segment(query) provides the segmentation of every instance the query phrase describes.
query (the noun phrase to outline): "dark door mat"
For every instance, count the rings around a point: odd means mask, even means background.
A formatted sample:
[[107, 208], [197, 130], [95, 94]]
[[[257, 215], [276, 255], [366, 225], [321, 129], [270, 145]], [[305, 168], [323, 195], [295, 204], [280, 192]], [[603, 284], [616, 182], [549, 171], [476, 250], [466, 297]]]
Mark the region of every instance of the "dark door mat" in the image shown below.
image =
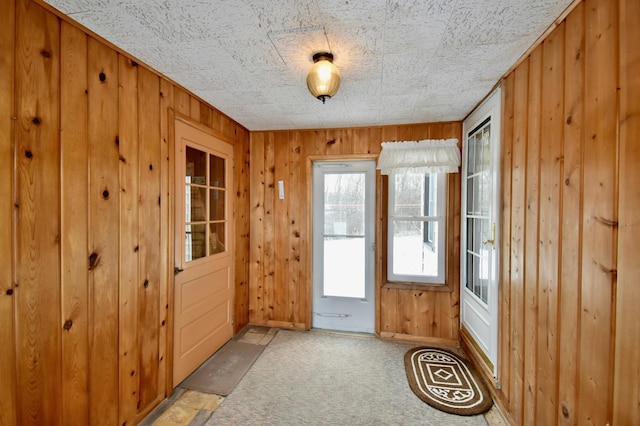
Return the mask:
[[179, 387], [207, 393], [211, 393], [222, 396], [228, 396], [234, 388], [253, 364], [262, 352], [266, 346], [264, 345], [247, 343], [235, 340], [231, 340], [206, 361], [180, 384]]
[[406, 374], [411, 389], [421, 400], [433, 407], [445, 412], [458, 415], [474, 415], [481, 414], [489, 410], [493, 404], [490, 393], [479, 374], [472, 365], [452, 352], [441, 348], [420, 347], [409, 350], [404, 357]]

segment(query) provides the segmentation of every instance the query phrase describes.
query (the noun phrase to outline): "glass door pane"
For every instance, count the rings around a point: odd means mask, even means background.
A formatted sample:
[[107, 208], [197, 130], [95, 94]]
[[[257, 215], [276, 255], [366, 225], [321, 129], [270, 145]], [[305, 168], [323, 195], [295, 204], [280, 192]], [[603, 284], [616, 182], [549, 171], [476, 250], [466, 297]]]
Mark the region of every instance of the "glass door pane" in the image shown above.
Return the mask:
[[324, 270], [323, 295], [356, 298], [365, 298], [365, 173], [341, 173], [339, 174], [325, 174], [324, 185]]
[[227, 200], [228, 192], [226, 187], [227, 159], [187, 145], [185, 152], [185, 261], [188, 262], [226, 251], [225, 246], [228, 216], [228, 204]]
[[489, 142], [490, 138], [490, 122], [468, 137], [467, 152], [468, 166], [467, 177], [467, 201], [466, 206], [467, 228], [467, 243], [466, 254], [467, 260], [466, 287], [485, 304], [488, 304], [489, 258], [492, 246], [489, 242], [492, 238], [489, 211], [489, 207], [492, 201], [489, 185], [491, 181], [490, 170]]

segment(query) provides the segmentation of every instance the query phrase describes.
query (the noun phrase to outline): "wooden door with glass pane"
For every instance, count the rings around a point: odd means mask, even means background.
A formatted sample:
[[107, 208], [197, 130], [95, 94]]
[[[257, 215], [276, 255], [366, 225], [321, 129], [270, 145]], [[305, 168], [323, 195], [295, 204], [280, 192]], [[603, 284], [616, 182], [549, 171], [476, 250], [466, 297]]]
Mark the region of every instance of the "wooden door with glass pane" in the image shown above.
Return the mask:
[[233, 264], [232, 259], [233, 248], [232, 231], [232, 182], [233, 146], [211, 135], [176, 119], [175, 125], [176, 166], [175, 253], [174, 347], [173, 386], [178, 384], [232, 337]]

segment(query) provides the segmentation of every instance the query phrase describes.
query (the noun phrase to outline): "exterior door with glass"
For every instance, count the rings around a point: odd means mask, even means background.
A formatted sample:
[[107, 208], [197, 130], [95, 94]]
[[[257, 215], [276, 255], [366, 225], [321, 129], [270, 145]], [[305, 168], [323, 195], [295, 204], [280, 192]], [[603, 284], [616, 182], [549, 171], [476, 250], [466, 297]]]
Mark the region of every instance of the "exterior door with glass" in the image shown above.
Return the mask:
[[499, 190], [500, 102], [500, 90], [498, 89], [463, 123], [463, 162], [461, 264], [461, 325], [472, 338], [482, 353], [490, 370], [497, 375], [498, 331], [498, 281], [497, 276], [499, 255], [498, 234]]
[[232, 337], [233, 264], [232, 211], [232, 180], [233, 146], [205, 132], [176, 119], [175, 123], [176, 165], [175, 255], [174, 350], [173, 383], [178, 384]]
[[375, 332], [374, 273], [375, 161], [352, 161], [350, 162], [315, 162], [313, 169], [313, 312], [312, 326], [316, 328], [369, 333]]

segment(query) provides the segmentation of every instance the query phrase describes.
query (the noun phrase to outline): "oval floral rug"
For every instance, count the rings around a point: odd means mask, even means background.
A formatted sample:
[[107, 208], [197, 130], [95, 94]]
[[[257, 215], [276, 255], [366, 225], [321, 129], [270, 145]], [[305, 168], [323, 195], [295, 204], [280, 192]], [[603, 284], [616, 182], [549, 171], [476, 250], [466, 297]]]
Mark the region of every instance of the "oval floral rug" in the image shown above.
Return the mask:
[[422, 400], [433, 407], [448, 413], [460, 415], [475, 415], [484, 413], [491, 408], [493, 402], [487, 388], [474, 368], [464, 360], [450, 352], [439, 348], [420, 347], [409, 350], [404, 357], [406, 374], [412, 391]]

